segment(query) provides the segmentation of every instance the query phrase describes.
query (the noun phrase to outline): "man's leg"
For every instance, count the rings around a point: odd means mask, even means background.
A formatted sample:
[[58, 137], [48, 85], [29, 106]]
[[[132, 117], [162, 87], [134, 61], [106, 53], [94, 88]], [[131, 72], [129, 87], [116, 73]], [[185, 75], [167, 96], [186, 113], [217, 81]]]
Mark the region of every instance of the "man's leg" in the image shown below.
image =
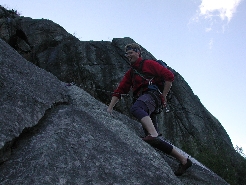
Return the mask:
[[187, 162], [187, 158], [183, 156], [179, 153], [178, 152], [178, 151], [173, 148], [170, 154], [170, 155], [174, 157], [181, 162], [181, 164], [185, 165]]
[[140, 121], [142, 124], [142, 125], [152, 137], [157, 137], [158, 135], [158, 134], [150, 117], [148, 116], [143, 117]]
[[[157, 118], [156, 114], [151, 114], [150, 117], [155, 128], [158, 134], [159, 134], [158, 126], [157, 121], [157, 120], [156, 116]], [[145, 135], [146, 136], [150, 135], [149, 134], [147, 130], [143, 127], [143, 128]]]
[[180, 161], [180, 165], [179, 165], [177, 170], [173, 173], [177, 176], [181, 176], [184, 172], [185, 174], [186, 170], [192, 166], [192, 163], [190, 159], [183, 156], [177, 151], [173, 148], [172, 152], [169, 154], [174, 157]]
[[[146, 103], [141, 100], [137, 100], [133, 105], [131, 108], [131, 112], [133, 115], [135, 117], [140, 121], [144, 129], [146, 129], [146, 133], [150, 134], [151, 136], [156, 137], [158, 136], [158, 134], [150, 117], [148, 113], [149, 111], [148, 107], [147, 107]], [[146, 99], [148, 98], [147, 96]]]
[[182, 175], [192, 164], [192, 162], [187, 158], [181, 155], [178, 151], [173, 148], [173, 146], [157, 137], [159, 135], [158, 134], [154, 125], [148, 113], [148, 112], [152, 113], [147, 106], [145, 102], [138, 100], [134, 103], [134, 104], [131, 109], [131, 113], [141, 122], [143, 127], [152, 137], [148, 136], [142, 139], [154, 147], [159, 149], [164, 152], [174, 157], [178, 160], [179, 160], [181, 164], [178, 169], [175, 173], [176, 176]]
[[159, 134], [158, 126], [157, 121], [157, 115], [152, 113], [150, 116], [150, 117], [157, 132]]

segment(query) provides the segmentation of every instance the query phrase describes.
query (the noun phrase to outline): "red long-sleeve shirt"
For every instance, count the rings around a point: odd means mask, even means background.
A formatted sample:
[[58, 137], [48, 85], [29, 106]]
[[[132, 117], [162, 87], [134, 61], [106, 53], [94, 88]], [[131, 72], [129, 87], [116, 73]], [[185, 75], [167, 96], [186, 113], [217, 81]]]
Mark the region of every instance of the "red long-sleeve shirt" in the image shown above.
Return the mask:
[[[119, 99], [121, 98], [121, 94], [127, 94], [130, 90], [132, 86], [133, 94], [138, 95], [141, 90], [146, 91], [149, 83], [150, 82], [139, 75], [135, 74], [133, 75], [134, 71], [131, 69], [129, 69], [124, 76], [118, 87], [114, 92], [113, 95], [114, 96], [118, 97]], [[142, 73], [146, 74], [143, 76], [154, 76], [153, 80], [151, 82], [156, 85], [159, 86], [163, 85], [164, 80], [165, 81], [174, 81], [174, 74], [169, 70], [161, 65], [155, 61], [151, 60], [145, 60], [142, 69], [141, 73]], [[142, 58], [138, 58], [138, 60], [132, 64], [131, 65], [132, 68], [138, 69], [140, 64], [142, 60]]]

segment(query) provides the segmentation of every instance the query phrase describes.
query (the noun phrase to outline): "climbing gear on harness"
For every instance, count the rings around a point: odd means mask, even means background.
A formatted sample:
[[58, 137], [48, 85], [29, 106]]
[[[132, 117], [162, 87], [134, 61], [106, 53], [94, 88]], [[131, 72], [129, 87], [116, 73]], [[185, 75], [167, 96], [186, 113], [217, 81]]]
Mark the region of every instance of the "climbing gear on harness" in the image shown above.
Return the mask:
[[[136, 74], [140, 76], [144, 80], [143, 83], [144, 83], [145, 79], [148, 83], [148, 86], [142, 87], [141, 88], [138, 92], [138, 94], [134, 94], [134, 100], [135, 100], [140, 96], [145, 93], [150, 94], [155, 101], [156, 105], [156, 108], [155, 113], [158, 114], [160, 113], [165, 106], [165, 102], [159, 87], [155, 84], [152, 83], [152, 82], [155, 77], [156, 76], [151, 75], [147, 75], [142, 72], [142, 68], [145, 61], [146, 60], [142, 60], [139, 65], [138, 69], [135, 68], [130, 65], [132, 70], [131, 73], [132, 79], [134, 79], [134, 74]], [[164, 82], [163, 85], [161, 88], [162, 90], [164, 87]], [[159, 61], [163, 63], [165, 62], [161, 61]], [[166, 67], [164, 65], [164, 64], [162, 66]], [[133, 83], [134, 85], [134, 82]]]

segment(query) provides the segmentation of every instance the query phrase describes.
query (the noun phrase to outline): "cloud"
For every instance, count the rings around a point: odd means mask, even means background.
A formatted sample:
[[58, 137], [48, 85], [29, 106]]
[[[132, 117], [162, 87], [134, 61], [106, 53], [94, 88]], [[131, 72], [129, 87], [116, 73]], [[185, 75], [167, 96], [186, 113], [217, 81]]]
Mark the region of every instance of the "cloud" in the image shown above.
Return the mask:
[[209, 32], [213, 29], [210, 27], [205, 29], [206, 32]]
[[199, 7], [199, 16], [200, 16], [206, 19], [211, 19], [214, 17], [219, 17], [223, 22], [226, 18], [228, 21], [229, 22], [232, 18], [233, 16], [236, 11], [236, 9], [241, 2], [243, 0], [202, 0], [201, 4]]

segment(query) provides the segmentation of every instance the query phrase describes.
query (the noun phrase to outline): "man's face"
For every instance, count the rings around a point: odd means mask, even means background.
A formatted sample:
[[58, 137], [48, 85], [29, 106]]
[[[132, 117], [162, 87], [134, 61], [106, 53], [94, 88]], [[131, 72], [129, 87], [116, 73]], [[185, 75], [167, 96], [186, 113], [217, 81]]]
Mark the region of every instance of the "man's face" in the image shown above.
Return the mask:
[[140, 53], [138, 52], [133, 51], [135, 50], [128, 50], [125, 54], [125, 55], [131, 63], [135, 62], [139, 57]]

